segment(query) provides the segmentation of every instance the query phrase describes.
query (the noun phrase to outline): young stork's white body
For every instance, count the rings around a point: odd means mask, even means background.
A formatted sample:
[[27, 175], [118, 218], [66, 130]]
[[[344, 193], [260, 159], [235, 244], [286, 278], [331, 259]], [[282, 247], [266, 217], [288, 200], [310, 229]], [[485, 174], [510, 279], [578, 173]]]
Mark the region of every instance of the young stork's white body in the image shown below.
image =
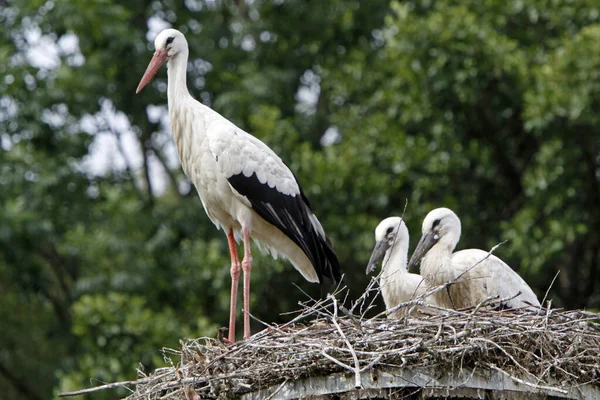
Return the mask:
[[[159, 34], [155, 40], [156, 51], [137, 89], [136, 94], [148, 83], [162, 65], [168, 61], [168, 106], [172, 132], [184, 172], [195, 186], [207, 214], [213, 223], [227, 234], [230, 249], [232, 286], [231, 291], [229, 341], [235, 342], [236, 298], [240, 269], [244, 271], [244, 338], [250, 337], [249, 314], [249, 292], [252, 261], [249, 238], [256, 240], [275, 257], [279, 254], [290, 260], [296, 269], [310, 282], [322, 282], [322, 276], [326, 276], [337, 282], [341, 277], [341, 267], [320, 223], [313, 213], [294, 175], [278, 156], [266, 145], [205, 105], [198, 102], [189, 93], [185, 82], [189, 49], [183, 33], [173, 29], [166, 29]], [[235, 240], [242, 238], [244, 246], [244, 259], [239, 262]]]
[[409, 269], [421, 262], [421, 275], [433, 286], [441, 285], [454, 279], [463, 272], [467, 271], [458, 282], [449, 286], [447, 290], [438, 291], [434, 295], [439, 305], [448, 308], [462, 308], [475, 306], [488, 297], [497, 296], [502, 300], [522, 293], [515, 298], [506, 301], [503, 305], [512, 308], [523, 308], [540, 307], [540, 303], [535, 294], [525, 281], [513, 270], [499, 258], [485, 251], [477, 249], [469, 249], [452, 253], [461, 236], [461, 224], [457, 215], [451, 210], [447, 208], [439, 208], [430, 212], [423, 221], [422, 230], [422, 236], [409, 262]]
[[[421, 275], [408, 272], [407, 268], [409, 241], [409, 232], [401, 217], [390, 217], [383, 220], [377, 227], [375, 231], [376, 243], [365, 272], [369, 274], [382, 259], [382, 271], [379, 282], [383, 299], [387, 310], [391, 310], [399, 304], [414, 300], [422, 296], [430, 288]], [[388, 315], [389, 318], [401, 318], [404, 314], [404, 310], [400, 309]], [[435, 300], [433, 296], [422, 299], [427, 303], [435, 305]]]

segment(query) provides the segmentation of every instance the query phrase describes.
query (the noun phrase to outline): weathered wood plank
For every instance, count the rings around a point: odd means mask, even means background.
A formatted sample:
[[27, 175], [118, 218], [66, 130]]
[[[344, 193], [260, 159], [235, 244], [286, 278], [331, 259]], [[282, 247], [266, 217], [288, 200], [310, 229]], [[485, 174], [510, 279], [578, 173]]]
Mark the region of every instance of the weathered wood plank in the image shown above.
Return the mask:
[[535, 382], [522, 380], [530, 385], [520, 383], [499, 372], [469, 371], [470, 370], [452, 371], [442, 374], [426, 369], [413, 369], [388, 368], [384, 369], [375, 369], [361, 374], [363, 387], [356, 390], [354, 375], [347, 373], [339, 373], [296, 381], [245, 394], [243, 400], [308, 398], [312, 400], [331, 399], [330, 395], [335, 394], [341, 399], [347, 400], [377, 398], [390, 399], [420, 393], [418, 398], [444, 398], [448, 396], [478, 399], [507, 399], [540, 400], [548, 398], [585, 400], [600, 399], [600, 388], [587, 385], [576, 388], [555, 388], [558, 390], [535, 388]]

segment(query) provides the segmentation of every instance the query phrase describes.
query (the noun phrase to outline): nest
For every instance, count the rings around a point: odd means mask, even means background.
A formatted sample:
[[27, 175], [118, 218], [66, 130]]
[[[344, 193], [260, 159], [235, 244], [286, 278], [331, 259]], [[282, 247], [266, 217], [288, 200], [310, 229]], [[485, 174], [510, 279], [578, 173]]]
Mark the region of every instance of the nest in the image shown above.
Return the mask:
[[304, 308], [286, 325], [268, 327], [244, 342], [228, 345], [212, 337], [181, 341], [181, 350], [165, 350], [165, 354], [172, 353], [181, 357], [178, 365], [158, 369], [148, 376], [141, 376], [128, 399], [180, 398], [185, 400], [240, 398], [245, 394], [267, 388], [282, 387], [285, 383], [343, 372], [353, 380], [356, 388], [364, 387], [362, 381], [369, 371], [392, 369], [437, 371], [441, 374], [451, 371], [468, 371], [472, 373], [498, 373], [536, 392], [568, 393], [574, 388], [591, 385], [594, 390], [600, 388], [600, 337], [599, 314], [583, 311], [569, 311], [547, 308], [540, 310], [498, 310], [490, 300], [471, 309], [458, 311], [431, 307], [431, 314], [414, 316], [408, 312], [416, 304], [427, 311], [427, 305], [417, 301], [403, 304], [398, 307], [407, 311], [401, 319], [365, 318], [369, 306], [362, 304], [348, 310], [338, 303], [335, 295]]
[[[304, 387], [326, 386], [320, 393], [346, 393], [348, 398], [382, 397], [397, 398], [422, 390], [433, 397], [462, 396], [481, 397], [481, 390], [499, 392], [508, 390], [538, 394], [540, 398], [600, 398], [600, 314], [578, 310], [570, 311], [550, 308], [550, 301], [546, 308], [514, 310], [499, 307], [506, 299], [489, 298], [470, 309], [452, 310], [426, 304], [420, 299], [405, 303], [373, 317], [368, 317], [379, 295], [374, 278], [364, 293], [348, 310], [340, 299], [346, 290], [341, 290], [323, 300], [304, 303], [291, 321], [283, 325], [272, 325], [262, 322], [267, 328], [242, 342], [227, 345], [219, 338], [202, 338], [182, 341], [180, 350], [162, 349], [169, 367], [157, 369], [149, 375], [138, 369], [139, 380], [115, 383], [63, 394], [69, 396], [118, 387], [127, 387], [131, 392], [128, 399], [181, 399], [186, 400], [244, 398], [252, 399], [314, 396], [314, 392], [292, 390], [289, 386], [308, 381]], [[373, 391], [381, 387], [394, 388], [396, 392]], [[452, 281], [431, 291], [444, 290]], [[400, 317], [396, 319], [381, 318], [386, 314]], [[173, 363], [172, 356], [179, 357], [179, 362]], [[475, 392], [464, 392], [475, 387]]]

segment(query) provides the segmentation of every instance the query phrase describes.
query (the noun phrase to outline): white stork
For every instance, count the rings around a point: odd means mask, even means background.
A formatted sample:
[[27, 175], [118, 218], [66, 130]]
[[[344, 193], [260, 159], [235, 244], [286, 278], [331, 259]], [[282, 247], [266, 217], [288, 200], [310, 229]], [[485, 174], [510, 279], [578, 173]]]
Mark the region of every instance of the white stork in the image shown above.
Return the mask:
[[[189, 50], [187, 41], [182, 33], [174, 29], [165, 29], [155, 39], [155, 52], [137, 88], [136, 94], [142, 90], [166, 61], [168, 66], [168, 106], [172, 132], [184, 172], [195, 186], [207, 214], [216, 227], [224, 230], [228, 239], [231, 262], [231, 294], [229, 332], [228, 338], [230, 342], [235, 342], [235, 322], [237, 293], [240, 269], [244, 272], [243, 294], [244, 322], [244, 340], [250, 336], [249, 304], [250, 276], [252, 265], [250, 237], [259, 243], [276, 258], [279, 253], [290, 261], [307, 281], [322, 283], [322, 277], [326, 276], [337, 283], [341, 278], [341, 267], [334, 251], [320, 223], [314, 214], [293, 173], [273, 151], [262, 142], [238, 127], [215, 111], [195, 100], [189, 93], [186, 83], [186, 73]], [[240, 237], [243, 241], [244, 256], [240, 265], [236, 245]]]
[[[382, 271], [379, 283], [386, 308], [390, 310], [399, 304], [416, 299], [421, 296], [430, 288], [421, 275], [409, 273], [407, 269], [409, 238], [409, 232], [401, 217], [389, 217], [380, 222], [375, 231], [376, 243], [366, 269], [367, 274], [371, 273], [382, 258]], [[400, 309], [393, 313], [388, 315], [389, 318], [402, 318], [402, 313]], [[430, 296], [423, 300], [430, 304], [436, 304], [434, 297]]]
[[477, 249], [467, 249], [452, 253], [460, 238], [461, 232], [461, 223], [457, 215], [451, 210], [447, 208], [438, 208], [430, 212], [423, 221], [422, 228], [422, 236], [409, 262], [409, 269], [421, 262], [421, 275], [427, 279], [430, 285], [441, 285], [456, 278], [460, 274], [468, 270], [457, 283], [449, 286], [447, 290], [438, 291], [434, 295], [438, 304], [445, 307], [458, 309], [477, 305], [485, 299], [491, 296], [498, 296], [502, 299], [513, 297], [520, 291], [520, 295], [505, 302], [504, 306], [514, 308], [541, 307], [535, 294], [525, 281], [513, 270], [499, 258], [485, 251]]

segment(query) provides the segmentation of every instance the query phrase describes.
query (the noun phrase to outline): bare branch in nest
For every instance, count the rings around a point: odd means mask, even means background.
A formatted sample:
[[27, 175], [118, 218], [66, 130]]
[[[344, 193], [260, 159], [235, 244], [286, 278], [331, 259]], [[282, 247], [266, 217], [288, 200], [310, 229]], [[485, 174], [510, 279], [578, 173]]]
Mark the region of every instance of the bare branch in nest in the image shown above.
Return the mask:
[[338, 311], [337, 301], [334, 296], [330, 296], [331, 301], [332, 300], [334, 308], [334, 314], [331, 320], [334, 325], [342, 338], [343, 338], [346, 344], [352, 355], [354, 364], [355, 384], [355, 388], [362, 388], [360, 373], [360, 365], [356, 354], [353, 348], [337, 321], [338, 314], [337, 309]]
[[540, 304], [543, 306], [547, 298], [549, 293], [560, 273], [560, 270], [559, 270], [554, 277], [549, 286]]
[[139, 380], [135, 381], [127, 381], [105, 384], [100, 386], [69, 392], [59, 393], [58, 397], [66, 397], [77, 396], [103, 390], [111, 389], [130, 386], [134, 385], [143, 384], [157, 378], [154, 375], [153, 377]]

